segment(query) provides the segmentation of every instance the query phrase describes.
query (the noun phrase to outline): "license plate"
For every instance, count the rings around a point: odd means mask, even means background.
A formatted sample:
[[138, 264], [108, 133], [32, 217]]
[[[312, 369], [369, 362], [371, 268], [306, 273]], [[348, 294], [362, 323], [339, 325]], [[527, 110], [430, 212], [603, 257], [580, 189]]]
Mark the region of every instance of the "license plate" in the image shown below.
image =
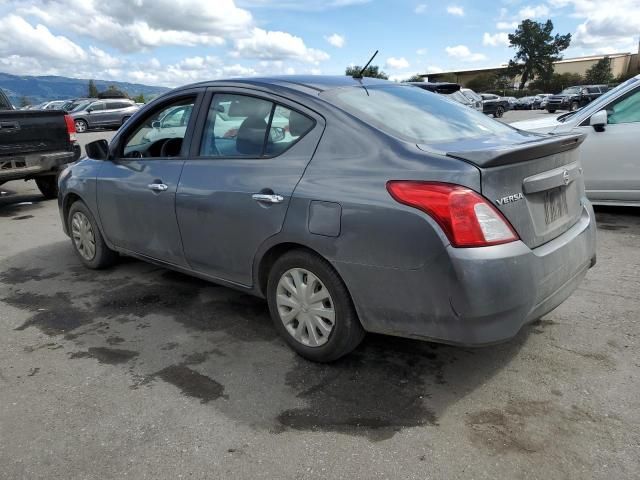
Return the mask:
[[545, 220], [547, 225], [552, 223], [568, 214], [568, 208], [566, 196], [566, 188], [560, 187], [545, 192], [544, 200], [545, 216]]

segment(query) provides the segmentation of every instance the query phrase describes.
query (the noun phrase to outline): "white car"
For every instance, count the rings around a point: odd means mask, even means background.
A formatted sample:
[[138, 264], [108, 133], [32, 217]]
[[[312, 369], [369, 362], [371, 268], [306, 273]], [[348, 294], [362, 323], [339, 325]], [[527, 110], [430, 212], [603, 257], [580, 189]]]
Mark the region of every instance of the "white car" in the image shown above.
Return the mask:
[[467, 88], [460, 88], [460, 92], [471, 101], [475, 109], [480, 112], [483, 112], [483, 100], [481, 96], [471, 89]]
[[510, 125], [518, 129], [552, 134], [577, 133], [584, 133], [587, 137], [581, 147], [581, 157], [587, 194], [592, 203], [604, 205], [640, 206], [640, 74], [611, 90], [579, 110], [557, 116], [547, 116], [539, 120], [516, 122]]

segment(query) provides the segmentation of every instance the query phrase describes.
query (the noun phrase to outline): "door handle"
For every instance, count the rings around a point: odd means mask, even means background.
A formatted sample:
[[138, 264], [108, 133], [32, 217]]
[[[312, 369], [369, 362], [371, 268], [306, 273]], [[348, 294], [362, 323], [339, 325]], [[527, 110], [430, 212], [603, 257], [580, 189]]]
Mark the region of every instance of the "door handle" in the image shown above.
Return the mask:
[[152, 183], [148, 185], [149, 189], [156, 192], [162, 192], [167, 190], [168, 188], [169, 187], [165, 184], [161, 183]]
[[275, 194], [253, 194], [252, 197], [255, 200], [262, 203], [268, 203], [275, 204], [283, 202], [284, 198], [283, 196]]

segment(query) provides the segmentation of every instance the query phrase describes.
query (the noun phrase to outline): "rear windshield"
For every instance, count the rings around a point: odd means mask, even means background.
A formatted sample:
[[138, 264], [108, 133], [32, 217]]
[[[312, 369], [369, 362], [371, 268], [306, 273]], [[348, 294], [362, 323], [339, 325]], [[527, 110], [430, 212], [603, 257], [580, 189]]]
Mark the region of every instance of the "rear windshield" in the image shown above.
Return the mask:
[[403, 140], [418, 144], [439, 143], [511, 132], [510, 128], [474, 110], [430, 92], [408, 86], [378, 85], [376, 86], [348, 87], [325, 91], [321, 95], [327, 100], [360, 119], [386, 133]]

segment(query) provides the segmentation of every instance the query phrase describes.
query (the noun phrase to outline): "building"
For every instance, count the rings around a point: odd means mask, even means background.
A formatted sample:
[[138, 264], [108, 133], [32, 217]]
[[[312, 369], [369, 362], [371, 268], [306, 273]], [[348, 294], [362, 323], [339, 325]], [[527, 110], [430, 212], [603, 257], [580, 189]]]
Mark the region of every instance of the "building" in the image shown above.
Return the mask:
[[[600, 60], [607, 57], [611, 60], [611, 68], [614, 78], [627, 73], [640, 73], [640, 58], [639, 53], [615, 53], [615, 54], [578, 57], [563, 59], [554, 63], [554, 73], [562, 74], [565, 73], [576, 73], [582, 75], [586, 73], [588, 69], [594, 65]], [[507, 68], [507, 64], [495, 67], [475, 69], [455, 70], [446, 72], [432, 73], [428, 73], [420, 76], [429, 81], [436, 81], [453, 80], [452, 76], [455, 76], [455, 81], [464, 86], [471, 80], [482, 74], [491, 74], [495, 75], [506, 74]], [[519, 85], [519, 78], [514, 78], [514, 86]]]

